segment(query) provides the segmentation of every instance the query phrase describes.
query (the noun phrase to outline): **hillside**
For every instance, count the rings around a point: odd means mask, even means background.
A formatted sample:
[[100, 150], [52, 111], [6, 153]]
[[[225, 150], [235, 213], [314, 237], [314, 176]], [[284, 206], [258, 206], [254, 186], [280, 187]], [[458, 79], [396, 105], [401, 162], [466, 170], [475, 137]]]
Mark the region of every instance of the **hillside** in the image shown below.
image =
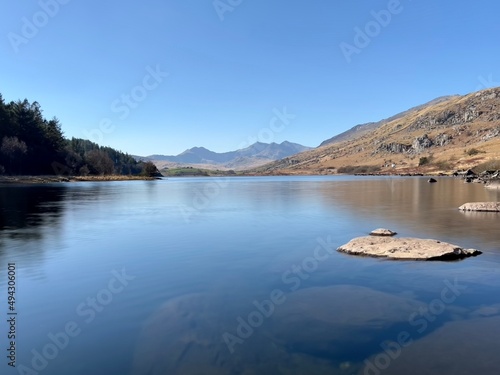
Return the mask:
[[500, 88], [494, 88], [466, 95], [441, 98], [434, 102], [408, 111], [403, 115], [395, 117], [353, 139], [326, 145], [270, 164], [254, 170], [255, 173], [272, 174], [323, 174], [336, 173], [339, 168], [348, 166], [371, 165], [385, 173], [437, 172], [472, 167], [482, 162], [500, 157]]
[[266, 164], [270, 162], [294, 155], [312, 149], [295, 143], [285, 141], [280, 144], [274, 143], [269, 144], [258, 142], [246, 148], [234, 151], [222, 153], [217, 153], [209, 150], [203, 147], [195, 147], [187, 150], [177, 156], [157, 155], [153, 155], [138, 159], [153, 161], [161, 170], [166, 167], [171, 168], [191, 166], [195, 168], [214, 169], [228, 169], [239, 170], [251, 168]]
[[457, 97], [457, 95], [452, 96], [443, 96], [426, 103], [397, 114], [387, 119], [382, 120], [377, 122], [373, 122], [357, 125], [352, 128], [329, 139], [321, 143], [319, 147], [323, 146], [344, 141], [353, 140], [362, 136], [370, 132], [375, 130], [385, 124], [403, 117], [410, 114], [410, 113], [418, 111], [430, 106], [435, 105], [440, 103]]

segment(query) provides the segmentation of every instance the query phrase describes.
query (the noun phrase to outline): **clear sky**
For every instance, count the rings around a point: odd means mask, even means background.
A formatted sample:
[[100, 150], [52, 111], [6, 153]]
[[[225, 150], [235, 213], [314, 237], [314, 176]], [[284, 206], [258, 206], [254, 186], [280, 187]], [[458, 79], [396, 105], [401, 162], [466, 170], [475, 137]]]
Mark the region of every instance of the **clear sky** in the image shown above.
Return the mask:
[[144, 1], [48, 0], [32, 1], [4, 0], [0, 5], [0, 91], [7, 101], [27, 98], [40, 103], [47, 118], [59, 117], [66, 136], [86, 138], [137, 155], [176, 154], [195, 146], [203, 146], [218, 152], [229, 151], [256, 140], [281, 142], [285, 140], [313, 146], [359, 123], [376, 121], [443, 95], [464, 94], [489, 86], [500, 86], [500, 2], [496, 0], [471, 1], [399, 0], [348, 1], [344, 0], [150, 0]]

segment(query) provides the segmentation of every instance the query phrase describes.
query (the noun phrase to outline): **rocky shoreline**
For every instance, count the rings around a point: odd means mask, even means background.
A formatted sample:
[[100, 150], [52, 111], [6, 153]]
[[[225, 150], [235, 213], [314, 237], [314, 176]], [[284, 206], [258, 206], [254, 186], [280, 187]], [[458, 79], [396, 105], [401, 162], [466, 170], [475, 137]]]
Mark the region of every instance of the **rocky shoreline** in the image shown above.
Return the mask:
[[459, 210], [464, 211], [490, 212], [500, 212], [500, 202], [473, 202], [469, 203], [466, 203], [459, 207]]
[[500, 170], [488, 170], [481, 173], [476, 173], [470, 169], [467, 170], [455, 171], [453, 174], [454, 177], [459, 177], [463, 178], [466, 183], [474, 183], [495, 184], [500, 184]]
[[142, 180], [146, 181], [162, 179], [158, 177], [132, 176], [126, 175], [110, 175], [108, 176], [34, 176], [0, 176], [0, 185], [15, 184], [37, 184], [69, 182], [85, 182], [100, 181], [104, 182], [109, 181], [135, 181]]

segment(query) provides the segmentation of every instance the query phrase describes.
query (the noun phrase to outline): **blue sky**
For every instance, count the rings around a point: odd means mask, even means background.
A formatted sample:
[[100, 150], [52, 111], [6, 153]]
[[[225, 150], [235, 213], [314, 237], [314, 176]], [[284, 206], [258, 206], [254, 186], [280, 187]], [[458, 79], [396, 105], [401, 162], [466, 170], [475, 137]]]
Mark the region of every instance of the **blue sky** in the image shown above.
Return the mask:
[[132, 154], [177, 154], [192, 146], [203, 146], [218, 152], [233, 150], [257, 140], [280, 142], [286, 140], [312, 146], [357, 124], [381, 119], [443, 95], [469, 93], [481, 87], [500, 86], [499, 2], [494, 0], [441, 2], [427, 0], [343, 1], [320, 0], [306, 1], [274, 0], [159, 0], [139, 1], [51, 0], [29, 1], [4, 0], [0, 6], [0, 91], [7, 101], [23, 98], [39, 102], [48, 118], [58, 116], [66, 136], [87, 138]]

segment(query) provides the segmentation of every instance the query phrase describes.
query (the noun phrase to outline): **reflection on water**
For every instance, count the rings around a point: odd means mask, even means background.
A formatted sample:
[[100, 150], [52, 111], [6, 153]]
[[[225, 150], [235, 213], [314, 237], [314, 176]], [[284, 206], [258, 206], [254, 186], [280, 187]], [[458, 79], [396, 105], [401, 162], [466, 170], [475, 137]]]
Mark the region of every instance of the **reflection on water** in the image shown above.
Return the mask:
[[[495, 354], [500, 312], [500, 259], [498, 214], [460, 212], [457, 208], [465, 202], [498, 200], [500, 192], [446, 177], [431, 185], [419, 178], [274, 177], [225, 179], [217, 185], [214, 179], [186, 178], [147, 182], [90, 183], [0, 187], [0, 293], [6, 294], [6, 262], [16, 262], [20, 287], [18, 295], [23, 327], [19, 335], [18, 363], [29, 366], [35, 350], [42, 354], [51, 333], [61, 332], [70, 320], [82, 330], [39, 374], [128, 374], [135, 375], [186, 374], [372, 374], [466, 374], [470, 373], [497, 374], [500, 364]], [[484, 255], [458, 262], [398, 262], [352, 257], [333, 251], [336, 247], [377, 227], [389, 227], [402, 235], [434, 238], [482, 250]], [[124, 288], [105, 299], [113, 270], [124, 270], [135, 277]], [[396, 340], [405, 331], [411, 343], [385, 365], [387, 342]], [[87, 309], [94, 300], [94, 319], [81, 314], [82, 302]], [[326, 243], [332, 251], [321, 250], [321, 259], [316, 259], [318, 243]], [[452, 301], [445, 289], [452, 285], [460, 291]], [[280, 303], [270, 303], [274, 292], [280, 291]], [[189, 221], [181, 210], [189, 210]], [[375, 369], [366, 367], [368, 363], [377, 364]]]
[[56, 227], [62, 214], [62, 209], [61, 204], [64, 199], [66, 188], [63, 186], [54, 186], [43, 188], [35, 186], [4, 186], [0, 188], [0, 229], [3, 235], [17, 236], [22, 235], [30, 236], [28, 235], [38, 236], [42, 234], [36, 229], [46, 225]]
[[333, 189], [327, 185], [320, 191], [326, 203], [334, 209], [338, 209], [339, 203], [345, 211], [371, 219], [375, 226], [390, 225], [402, 226], [407, 233], [417, 236], [437, 237], [445, 240], [474, 243], [477, 237], [487, 241], [491, 247], [496, 247], [498, 239], [497, 233], [499, 214], [495, 213], [462, 212], [458, 211], [458, 207], [467, 202], [490, 201], [500, 201], [500, 191], [485, 189], [483, 185], [477, 184], [466, 184], [459, 180], [452, 178], [440, 178], [436, 184], [427, 183], [427, 178], [412, 178], [388, 177], [383, 179], [363, 179], [355, 182], [349, 181], [344, 182], [342, 190], [337, 186]]

